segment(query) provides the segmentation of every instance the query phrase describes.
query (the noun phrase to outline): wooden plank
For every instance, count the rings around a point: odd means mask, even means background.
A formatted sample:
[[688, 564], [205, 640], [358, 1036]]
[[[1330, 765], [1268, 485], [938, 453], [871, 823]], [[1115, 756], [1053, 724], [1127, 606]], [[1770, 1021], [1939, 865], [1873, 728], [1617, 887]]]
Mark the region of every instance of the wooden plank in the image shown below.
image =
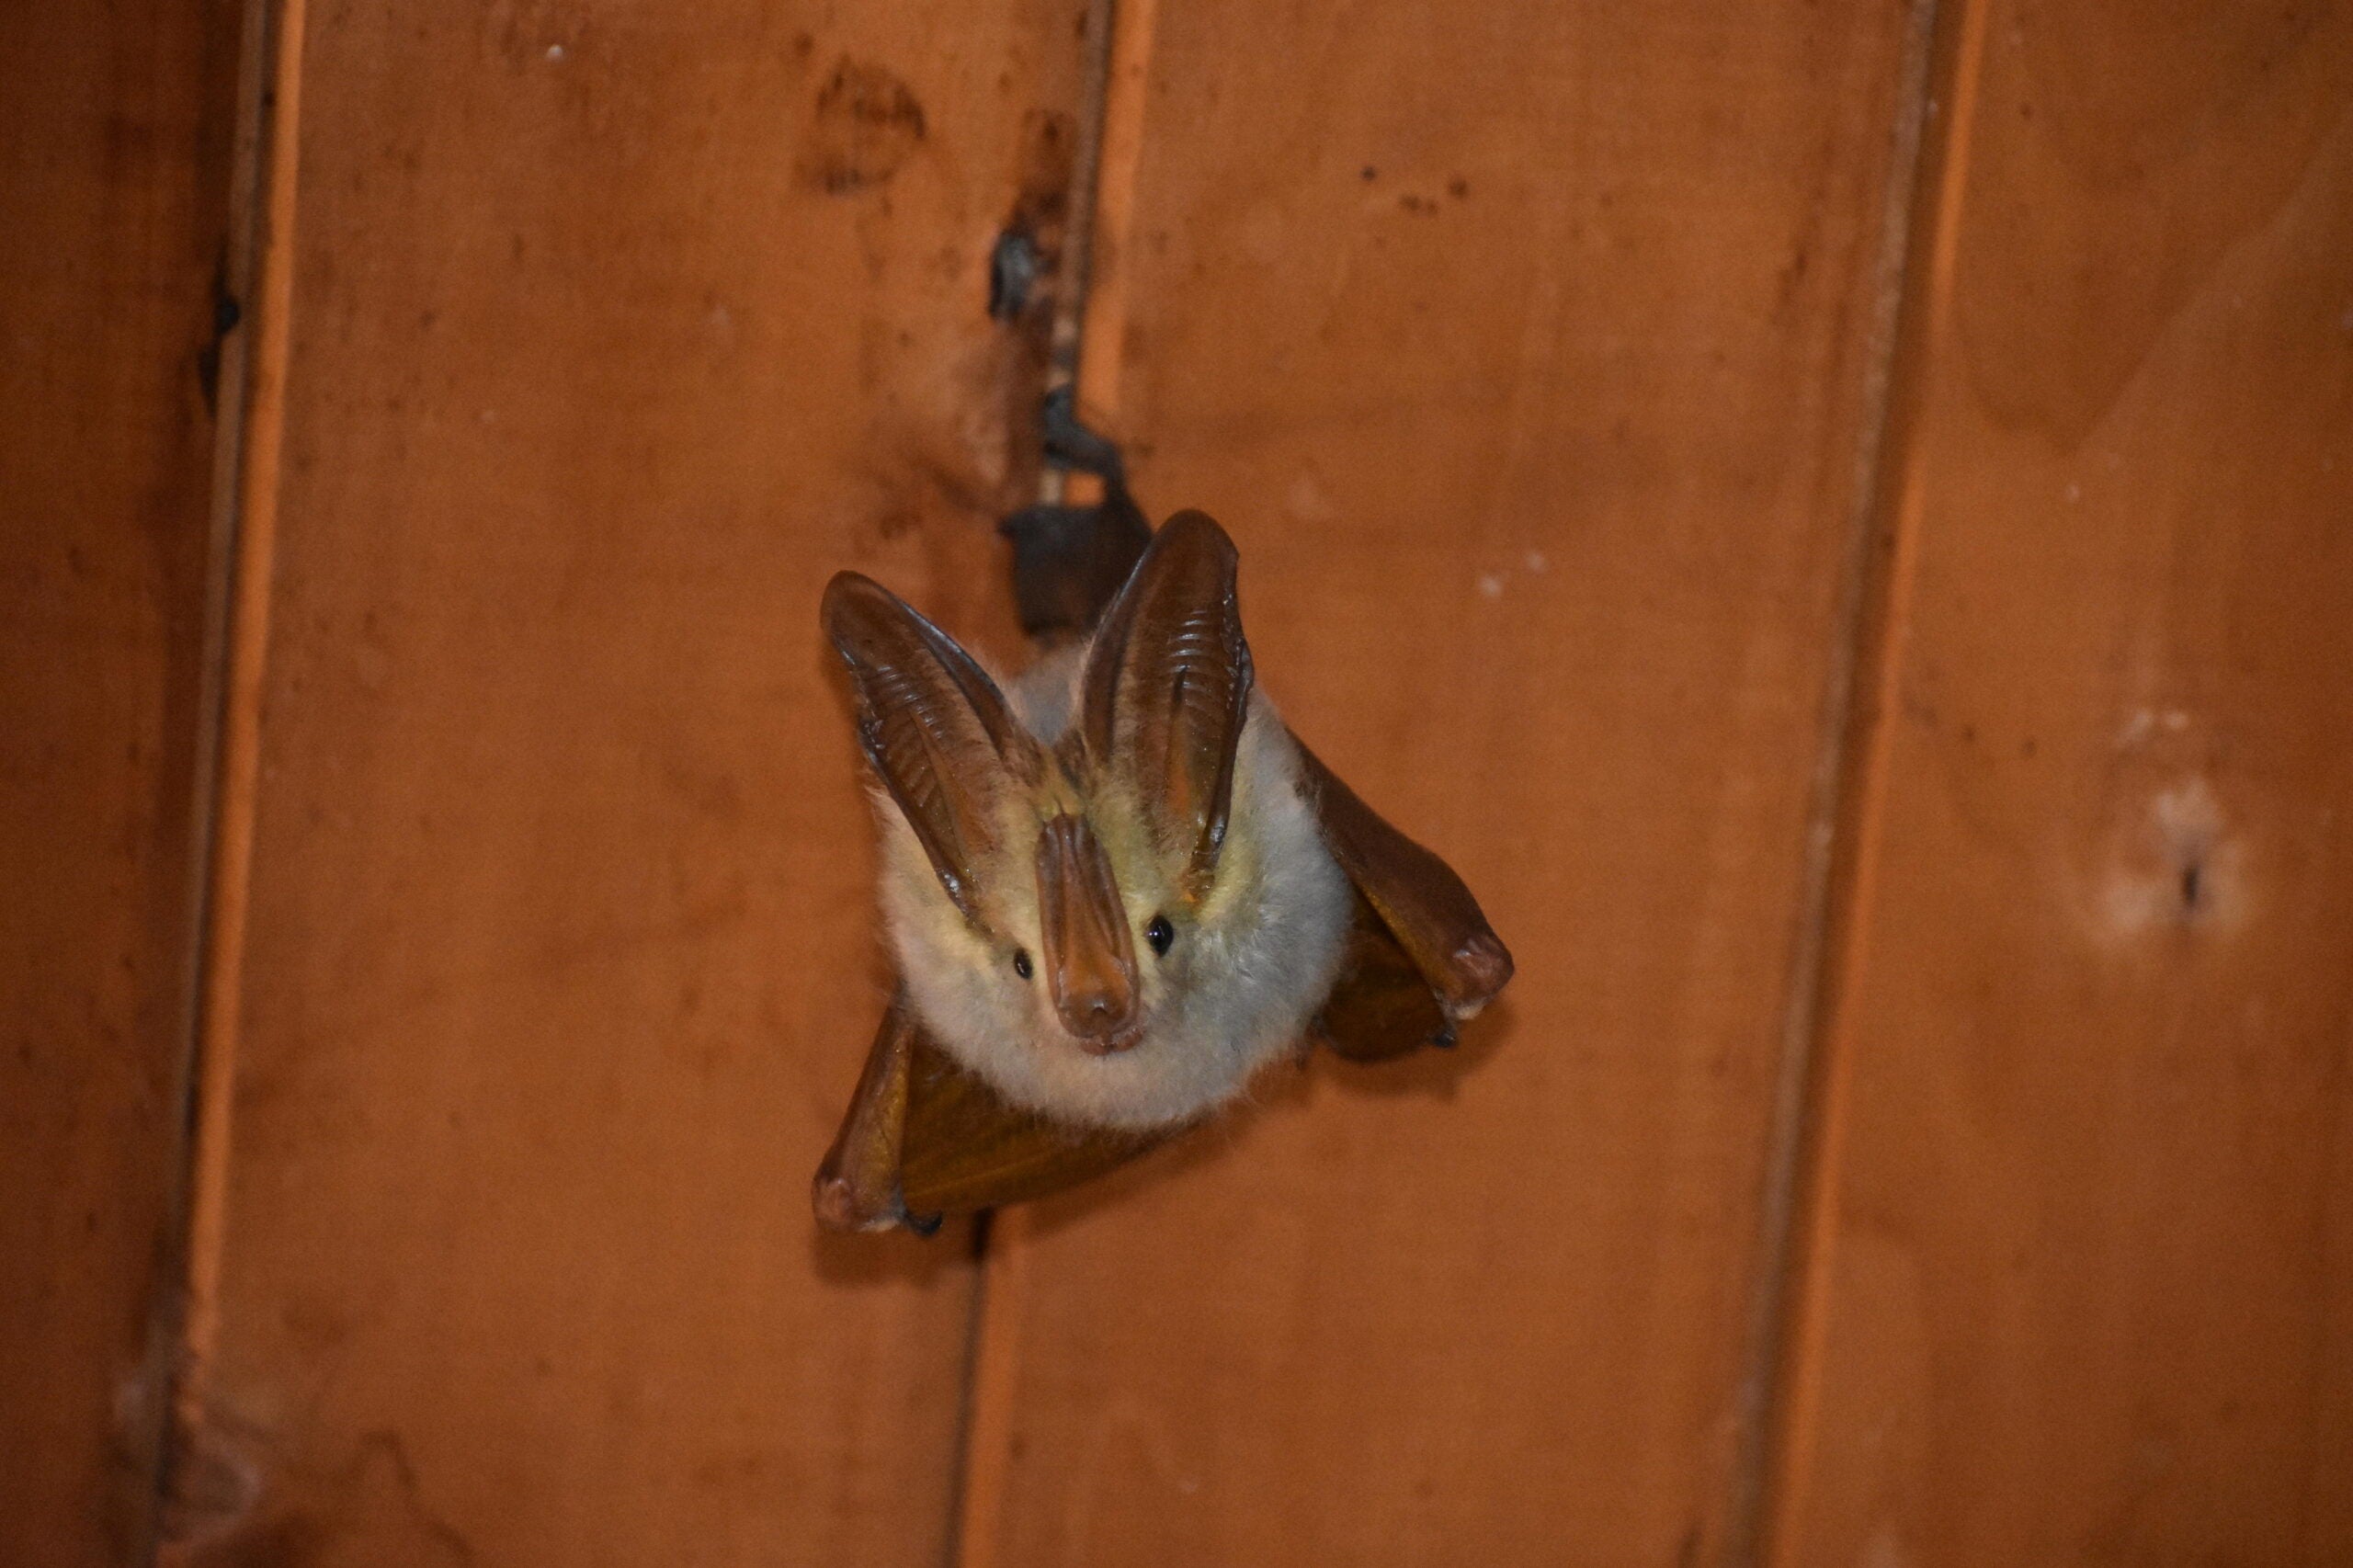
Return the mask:
[[233, 6], [124, 4], [7, 7], [0, 16], [0, 1560], [31, 1568], [74, 1568], [133, 1559], [150, 1526], [165, 1360], [157, 1333], [172, 1256], [192, 974], [193, 851], [213, 417], [207, 396], [226, 216], [227, 134], [235, 64]]
[[1264, 685], [1324, 756], [1375, 803], [1461, 869], [1520, 960], [1515, 989], [1452, 1056], [1278, 1078], [1231, 1128], [1085, 1195], [1003, 1221], [979, 1367], [966, 1563], [1699, 1562], [1722, 1540], [1773, 1094], [1841, 567], [1847, 559], [1904, 20], [1898, 7], [1640, 7], [1494, 0], [1469, 7], [1125, 6], [1105, 167], [1135, 169], [1090, 321], [1086, 387], [1131, 443], [1141, 493], [1154, 507], [1207, 506], [1241, 543], [1245, 610]]
[[2165, 16], [2089, 4], [1977, 0], [1957, 17], [1951, 126], [1894, 488], [1893, 603], [1824, 1087], [1822, 1174], [1786, 1415], [1774, 1561], [1785, 1563], [2320, 1563], [2353, 1556], [2353, 1185], [2347, 1051], [2353, 1005], [2353, 13], [2218, 6]]
[[199, 1563], [784, 1563], [936, 1561], [946, 1545], [972, 1279], [961, 1247], [816, 1238], [806, 1195], [882, 997], [856, 756], [815, 631], [817, 594], [835, 568], [859, 565], [926, 598], [960, 634], [1010, 641], [994, 515], [1035, 483], [1020, 465], [1043, 358], [1041, 334], [986, 318], [988, 251], [1016, 210], [1045, 219], [1063, 198], [1079, 47], [1071, 6], [708, 5], [683, 10], [324, 3], [286, 13], [301, 61], [292, 220], [281, 469], [252, 480], [276, 527], [248, 562], [272, 561], [242, 918], [213, 1065], [234, 1087], [213, 1170], [221, 1253], [202, 1262], [199, 1450], [230, 1506], [181, 1555]]

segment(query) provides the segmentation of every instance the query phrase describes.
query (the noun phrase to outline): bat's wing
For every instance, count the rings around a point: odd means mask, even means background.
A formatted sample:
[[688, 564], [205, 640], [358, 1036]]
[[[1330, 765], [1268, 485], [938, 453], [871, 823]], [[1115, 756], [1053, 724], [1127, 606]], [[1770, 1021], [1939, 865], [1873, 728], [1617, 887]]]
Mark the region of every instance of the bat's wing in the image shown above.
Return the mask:
[[[1068, 1126], [1016, 1107], [926, 1037], [902, 999], [886, 1010], [845, 1120], [814, 1180], [813, 1201], [820, 1222], [839, 1230], [936, 1229], [944, 1215], [1042, 1198], [1103, 1175], [1184, 1130], [1136, 1132]], [[1302, 765], [1328, 846], [1355, 887], [1356, 908], [1339, 977], [1316, 1023], [1317, 1031], [1339, 1055], [1359, 1061], [1381, 1061], [1428, 1044], [1451, 1045], [1457, 1022], [1478, 1012], [1511, 979], [1513, 961], [1461, 879], [1440, 858], [1388, 824], [1302, 746]]]
[[1302, 766], [1328, 846], [1357, 890], [1356, 913], [1338, 979], [1318, 1021], [1318, 1030], [1338, 1054], [1353, 1060], [1377, 1062], [1427, 1044], [1452, 1045], [1456, 1023], [1479, 1012], [1511, 979], [1514, 962], [1462, 881], [1443, 860], [1383, 821], [1302, 744]]
[[841, 1230], [886, 1230], [901, 1225], [927, 1235], [946, 1215], [1041, 1198], [1100, 1176], [1157, 1144], [1175, 1131], [1138, 1132], [1064, 1126], [1009, 1104], [982, 1079], [965, 1071], [923, 1032], [902, 1000], [894, 1000], [883, 1018], [840, 1132], [816, 1175], [813, 1196], [817, 1217], [826, 1227]]

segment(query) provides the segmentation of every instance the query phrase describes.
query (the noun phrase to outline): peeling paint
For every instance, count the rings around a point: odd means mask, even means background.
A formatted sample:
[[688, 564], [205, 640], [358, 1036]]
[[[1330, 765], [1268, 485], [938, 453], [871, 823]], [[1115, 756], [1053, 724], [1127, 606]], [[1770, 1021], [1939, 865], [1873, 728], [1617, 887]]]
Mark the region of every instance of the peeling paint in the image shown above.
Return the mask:
[[2193, 926], [2229, 930], [2243, 921], [2248, 900], [2245, 846], [2211, 784], [2204, 776], [2190, 776], [2150, 790], [2137, 812], [2129, 814], [2110, 835], [2097, 889], [2097, 930], [2110, 940], [2131, 941], [2155, 930]]

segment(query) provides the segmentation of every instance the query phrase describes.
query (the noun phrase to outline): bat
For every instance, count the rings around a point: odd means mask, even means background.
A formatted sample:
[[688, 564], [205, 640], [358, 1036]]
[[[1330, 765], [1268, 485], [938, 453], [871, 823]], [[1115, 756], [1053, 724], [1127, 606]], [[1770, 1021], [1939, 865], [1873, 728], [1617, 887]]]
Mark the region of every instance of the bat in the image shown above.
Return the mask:
[[1478, 1012], [1512, 977], [1513, 960], [1458, 875], [1376, 814], [1293, 736], [1257, 686], [1238, 609], [1236, 548], [1211, 517], [1188, 510], [1148, 537], [1092, 631], [1001, 686], [970, 653], [887, 589], [854, 572], [836, 574], [823, 598], [822, 626], [848, 675], [858, 740], [873, 774], [885, 926], [898, 980], [841, 1129], [813, 1186], [817, 1219], [832, 1229], [933, 1231], [945, 1216], [1044, 1197], [1098, 1176], [1211, 1118], [1263, 1068], [1318, 1040], [1345, 1058], [1371, 1062], [1454, 1042], [1456, 1024]]

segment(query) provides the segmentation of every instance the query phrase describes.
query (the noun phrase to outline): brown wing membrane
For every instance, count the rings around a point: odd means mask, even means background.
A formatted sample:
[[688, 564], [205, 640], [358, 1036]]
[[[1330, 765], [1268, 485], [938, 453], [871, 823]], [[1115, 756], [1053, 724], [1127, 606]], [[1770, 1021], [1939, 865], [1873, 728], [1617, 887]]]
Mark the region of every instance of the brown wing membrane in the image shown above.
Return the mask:
[[910, 1217], [900, 1197], [899, 1176], [916, 1032], [904, 1006], [895, 999], [885, 1012], [842, 1126], [813, 1180], [813, 1204], [819, 1221], [830, 1229], [846, 1231], [885, 1230], [907, 1222]]
[[1098, 1176], [1164, 1142], [1175, 1130], [1140, 1132], [1066, 1126], [1014, 1107], [918, 1031], [912, 1070], [905, 1135], [902, 1149], [901, 1190], [906, 1208], [916, 1216], [965, 1211], [1042, 1198]]
[[1170, 1132], [1128, 1132], [1066, 1127], [1012, 1106], [926, 1037], [902, 1001], [894, 1000], [885, 1015], [845, 1120], [813, 1182], [813, 1204], [819, 1222], [835, 1230], [884, 1230], [903, 1225], [926, 1235], [946, 1215], [1041, 1198], [1100, 1176], [1164, 1141]]
[[1013, 780], [1035, 780], [1040, 767], [1036, 743], [1015, 720], [996, 686], [963, 650], [889, 591], [858, 574], [838, 573], [826, 589], [822, 614], [826, 631], [852, 677], [860, 744], [923, 847], [949, 896], [968, 917], [978, 918], [974, 869], [994, 844], [997, 792]]
[[[1397, 1054], [1420, 1043], [1451, 1043], [1451, 1022], [1473, 1015], [1502, 990], [1513, 973], [1513, 960], [1462, 881], [1443, 860], [1387, 824], [1302, 745], [1302, 767], [1330, 849], [1359, 894], [1358, 916], [1337, 983], [1323, 1015], [1324, 1031], [1342, 1054], [1367, 1060]], [[1416, 1007], [1411, 971], [1434, 1005], [1427, 1013]]]
[[1131, 783], [1171, 845], [1187, 854], [1188, 891], [1195, 896], [1205, 891], [1224, 840], [1237, 747], [1246, 716], [1252, 673], [1237, 607], [1235, 547], [1216, 522], [1199, 511], [1181, 512], [1165, 523], [1104, 619], [1087, 659], [1083, 683], [1082, 731], [1089, 755]]
[[1317, 1023], [1317, 1032], [1338, 1055], [1358, 1062], [1385, 1061], [1427, 1045], [1450, 1046], [1454, 1041], [1454, 1024], [1438, 1000], [1430, 983], [1360, 892], [1338, 975]]

